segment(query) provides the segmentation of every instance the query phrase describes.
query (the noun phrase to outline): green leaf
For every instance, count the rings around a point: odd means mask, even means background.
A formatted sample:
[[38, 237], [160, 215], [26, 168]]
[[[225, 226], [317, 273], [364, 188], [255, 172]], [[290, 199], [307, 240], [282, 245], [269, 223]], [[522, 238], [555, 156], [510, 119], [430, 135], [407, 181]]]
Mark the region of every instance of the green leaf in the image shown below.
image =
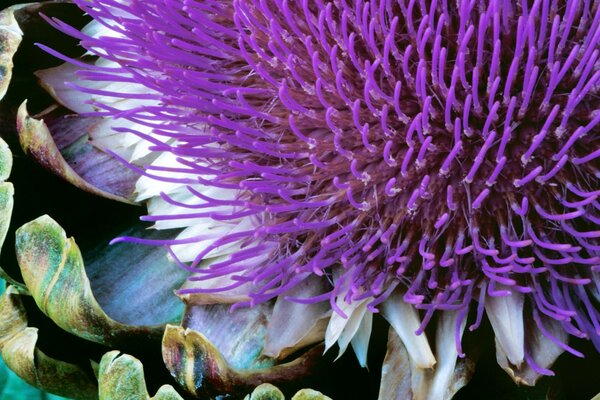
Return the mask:
[[253, 391], [250, 395], [246, 396], [244, 400], [285, 400], [284, 394], [275, 386], [269, 383], [265, 383], [260, 385], [256, 388]]
[[[255, 388], [252, 393], [246, 396], [243, 400], [285, 400], [284, 394], [275, 386], [268, 383], [264, 383]], [[291, 400], [332, 400], [331, 398], [322, 394], [322, 393], [312, 389], [302, 389], [293, 396]]]
[[332, 400], [330, 397], [326, 396], [319, 392], [311, 389], [302, 389], [293, 396], [291, 400]]
[[142, 363], [137, 359], [129, 355], [121, 354], [117, 351], [112, 351], [105, 354], [102, 358], [99, 368], [99, 396], [100, 400], [165, 400], [183, 400], [171, 385], [164, 385], [160, 387], [156, 395], [151, 398], [147, 392]]
[[87, 276], [80, 251], [72, 238], [67, 238], [63, 229], [48, 216], [43, 216], [17, 229], [16, 235], [16, 248], [17, 258], [25, 283], [41, 311], [54, 321], [60, 327], [70, 333], [87, 340], [123, 349], [142, 347], [150, 341], [160, 341], [163, 331], [163, 326], [129, 326], [118, 322], [109, 317], [96, 301]]
[[[13, 193], [14, 195], [14, 189], [12, 184], [8, 182], [3, 182], [9, 177], [12, 167], [12, 154], [6, 142], [0, 138], [0, 250], [2, 247], [9, 228], [14, 204]], [[0, 267], [0, 279], [4, 279], [21, 291], [26, 293], [27, 291], [23, 284], [15, 281]]]
[[[30, 385], [24, 381], [9, 368], [0, 357], [0, 400], [60, 400], [65, 398], [59, 396], [46, 393]], [[0, 295], [5, 292], [5, 281], [0, 278]]]
[[21, 295], [10, 285], [0, 299], [0, 353], [7, 366], [28, 383], [36, 387], [58, 394], [84, 400], [97, 398], [97, 388], [95, 380], [88, 375], [81, 367], [49, 357], [37, 348], [38, 329], [27, 326], [27, 316], [21, 300]]
[[25, 5], [17, 5], [0, 11], [0, 99], [2, 99], [6, 93], [12, 76], [13, 62], [13, 57], [17, 50], [21, 42], [23, 34], [15, 18], [14, 12]]

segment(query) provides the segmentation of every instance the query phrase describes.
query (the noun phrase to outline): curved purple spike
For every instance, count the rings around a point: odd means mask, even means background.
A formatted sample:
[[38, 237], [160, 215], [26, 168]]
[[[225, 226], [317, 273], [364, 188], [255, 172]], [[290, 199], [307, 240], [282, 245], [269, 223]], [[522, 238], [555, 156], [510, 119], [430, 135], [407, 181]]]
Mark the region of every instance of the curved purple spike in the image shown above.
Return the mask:
[[[539, 329], [544, 332], [543, 318], [557, 317], [568, 334], [587, 337], [600, 345], [598, 311], [591, 299], [590, 276], [598, 266], [599, 183], [597, 130], [600, 120], [598, 99], [600, 15], [588, 1], [568, 1], [563, 8], [548, 0], [528, 2], [496, 1], [340, 1], [236, 0], [228, 6], [218, 1], [170, 0], [120, 2], [115, 0], [75, 0], [107, 34], [90, 37], [59, 21], [49, 23], [79, 40], [89, 55], [84, 60], [73, 60], [41, 46], [71, 64], [39, 75], [65, 106], [107, 125], [108, 137], [91, 131], [91, 138], [140, 176], [140, 193], [150, 200], [150, 219], [157, 227], [178, 226], [188, 234], [155, 243], [129, 237], [121, 240], [167, 247], [177, 263], [206, 280], [229, 276], [232, 282], [210, 291], [226, 291], [250, 282], [254, 286], [245, 307], [279, 296], [311, 275], [323, 280], [324, 294], [298, 302], [327, 301], [342, 316], [338, 298], [351, 302], [369, 299], [369, 313], [395, 290], [425, 313], [419, 332], [425, 331], [438, 310], [456, 310], [464, 320], [476, 289], [477, 317], [473, 329], [481, 322], [486, 298], [522, 293]], [[202, 260], [222, 252], [223, 259], [204, 269]], [[526, 362], [538, 373], [546, 373], [526, 354]], [[82, 102], [74, 102], [69, 94], [75, 91]], [[265, 257], [251, 257], [260, 250]]]

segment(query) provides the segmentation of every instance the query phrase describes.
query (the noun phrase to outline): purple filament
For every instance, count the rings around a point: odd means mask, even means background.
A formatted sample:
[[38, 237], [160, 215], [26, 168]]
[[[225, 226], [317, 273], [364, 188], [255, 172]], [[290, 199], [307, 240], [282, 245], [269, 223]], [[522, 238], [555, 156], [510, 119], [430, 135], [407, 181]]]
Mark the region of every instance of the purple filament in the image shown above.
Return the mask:
[[[241, 249], [267, 252], [265, 258], [252, 262], [232, 256], [201, 273], [216, 277], [233, 274], [231, 279], [256, 285], [249, 305], [279, 296], [312, 274], [326, 278], [333, 290], [311, 299], [295, 299], [304, 303], [329, 300], [333, 307], [341, 294], [349, 301], [373, 297], [373, 310], [397, 286], [405, 291], [404, 299], [424, 309], [422, 331], [436, 310], [459, 309], [463, 315], [472, 300], [477, 303], [477, 317], [470, 330], [481, 323], [485, 296], [507, 296], [519, 291], [529, 297], [537, 327], [551, 340], [568, 351], [578, 354], [545, 331], [543, 319], [555, 319], [571, 334], [582, 334], [599, 344], [598, 304], [589, 294], [595, 281], [591, 271], [600, 265], [598, 133], [600, 128], [599, 69], [600, 8], [581, 1], [524, 1], [400, 1], [174, 0], [146, 1], [78, 0], [79, 6], [99, 22], [115, 28], [122, 38], [87, 37], [54, 20], [56, 27], [78, 38], [88, 51], [118, 64], [109, 69], [69, 60], [84, 70], [79, 77], [96, 82], [134, 82], [149, 89], [144, 93], [115, 92], [72, 85], [75, 90], [118, 98], [154, 101], [158, 105], [119, 110], [98, 102], [99, 113], [145, 125], [171, 144], [155, 142], [154, 152], [173, 152], [179, 164], [158, 172], [154, 167], [131, 166], [141, 174], [156, 180], [186, 185], [199, 203], [182, 204], [164, 194], [162, 199], [182, 212], [145, 218], [154, 221], [184, 219], [213, 224], [248, 218], [258, 227], [212, 239], [202, 235], [182, 241], [162, 241], [163, 246], [210, 241], [187, 267], [193, 269], [215, 248], [239, 241]], [[239, 191], [235, 199], [226, 203], [202, 194], [201, 186]], [[538, 373], [549, 373], [531, 362]], [[210, 211], [226, 204], [225, 211]]]

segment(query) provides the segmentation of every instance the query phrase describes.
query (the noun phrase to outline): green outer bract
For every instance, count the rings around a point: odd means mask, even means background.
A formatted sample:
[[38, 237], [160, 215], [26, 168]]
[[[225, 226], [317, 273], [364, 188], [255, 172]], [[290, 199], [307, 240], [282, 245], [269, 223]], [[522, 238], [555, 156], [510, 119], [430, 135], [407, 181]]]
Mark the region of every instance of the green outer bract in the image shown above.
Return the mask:
[[[256, 387], [251, 394], [247, 395], [243, 400], [286, 400], [283, 392], [273, 385], [268, 383], [264, 383]], [[295, 394], [290, 400], [330, 400], [332, 399], [317, 391], [310, 389], [302, 389]]]
[[[13, 61], [13, 57], [17, 50], [22, 40], [22, 33], [13, 13], [19, 9], [25, 7], [25, 5], [18, 5], [10, 7], [5, 10], [0, 10], [0, 99], [3, 98], [7, 91], [12, 77]], [[3, 175], [2, 171], [0, 175]]]
[[[103, 188], [89, 181], [95, 176], [99, 175], [114, 177], [123, 172], [124, 168], [114, 159], [88, 143], [88, 137], [83, 133], [79, 140], [72, 143], [69, 148], [61, 149], [66, 153], [63, 154], [53, 139], [52, 133], [44, 120], [34, 118], [29, 115], [27, 108], [27, 101], [24, 101], [19, 108], [17, 116], [17, 127], [22, 150], [44, 167], [78, 188], [109, 199], [135, 205], [133, 198], [133, 184], [131, 184], [126, 196], [122, 193], [110, 192], [111, 186]], [[83, 176], [74, 169], [79, 161], [86, 158], [91, 158], [95, 159], [96, 174], [93, 170], [87, 176]], [[83, 129], [83, 126], [76, 126], [78, 120], [72, 118], [63, 120], [60, 129]], [[132, 179], [133, 172], [126, 170], [130, 174], [123, 174]]]
[[291, 400], [332, 400], [330, 397], [326, 396], [319, 392], [312, 389], [302, 389], [293, 396]]
[[169, 385], [162, 385], [154, 397], [150, 397], [147, 392], [142, 363], [134, 357], [125, 354], [121, 354], [117, 351], [112, 351], [105, 354], [102, 358], [99, 368], [99, 400], [119, 400], [123, 399], [150, 400], [183, 400], [181, 396]]
[[77, 399], [97, 399], [97, 385], [81, 367], [49, 357], [36, 347], [39, 329], [27, 326], [26, 314], [19, 295], [10, 285], [0, 300], [0, 319], [3, 323], [0, 332], [0, 352], [4, 361], [14, 372], [31, 385], [59, 395], [73, 397]]
[[162, 333], [162, 327], [132, 327], [113, 321], [100, 307], [94, 297], [84, 267], [80, 251], [72, 238], [67, 238], [63, 229], [48, 216], [42, 216], [18, 229], [16, 235], [16, 247], [17, 257], [24, 280], [39, 308], [58, 325], [68, 332], [87, 340], [112, 346], [123, 346], [134, 336], [150, 339], [160, 337]]

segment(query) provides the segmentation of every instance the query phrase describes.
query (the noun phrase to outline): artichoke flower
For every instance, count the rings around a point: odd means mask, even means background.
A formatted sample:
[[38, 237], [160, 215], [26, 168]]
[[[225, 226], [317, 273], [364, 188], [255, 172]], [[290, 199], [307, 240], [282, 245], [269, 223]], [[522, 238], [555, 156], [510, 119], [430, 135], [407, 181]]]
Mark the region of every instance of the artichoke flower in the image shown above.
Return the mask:
[[[247, 398], [284, 398], [277, 384], [290, 394], [303, 385], [341, 378], [327, 369], [351, 347], [357, 359], [355, 369], [381, 363], [379, 400], [469, 398], [470, 381], [479, 354], [484, 352], [486, 331], [494, 336], [496, 361], [518, 385], [535, 385], [543, 376], [551, 376], [558, 356], [596, 358], [600, 343], [598, 156], [600, 124], [600, 4], [591, 1], [435, 0], [328, 1], [288, 0], [77, 0], [73, 2], [92, 20], [83, 27], [44, 11], [46, 23], [76, 40], [86, 53], [70, 54], [49, 40], [38, 46], [65, 63], [35, 72], [54, 102], [31, 116], [27, 102], [18, 107], [17, 124], [20, 145], [29, 156], [78, 188], [121, 205], [135, 217], [130, 204], [146, 204], [148, 214], [118, 231], [108, 229], [102, 242], [81, 252], [54, 219], [44, 216], [27, 223], [16, 231], [16, 256], [24, 284], [14, 281], [3, 297], [6, 322], [0, 345], [8, 366], [28, 337], [26, 380], [51, 391], [73, 397], [73, 381], [81, 388], [80, 397], [149, 398], [143, 371], [135, 355], [160, 376], [155, 398], [240, 398], [255, 389]], [[91, 352], [70, 363], [44, 355], [28, 322], [22, 297], [31, 296], [42, 313], [68, 334], [92, 343]], [[548, 398], [588, 398], [594, 389], [584, 385], [577, 393], [551, 389]], [[372, 355], [384, 332], [385, 359]], [[10, 18], [25, 10], [32, 15], [43, 5], [8, 10]], [[326, 398], [320, 393], [305, 389], [294, 398]], [[152, 352], [162, 344], [163, 371]]]

